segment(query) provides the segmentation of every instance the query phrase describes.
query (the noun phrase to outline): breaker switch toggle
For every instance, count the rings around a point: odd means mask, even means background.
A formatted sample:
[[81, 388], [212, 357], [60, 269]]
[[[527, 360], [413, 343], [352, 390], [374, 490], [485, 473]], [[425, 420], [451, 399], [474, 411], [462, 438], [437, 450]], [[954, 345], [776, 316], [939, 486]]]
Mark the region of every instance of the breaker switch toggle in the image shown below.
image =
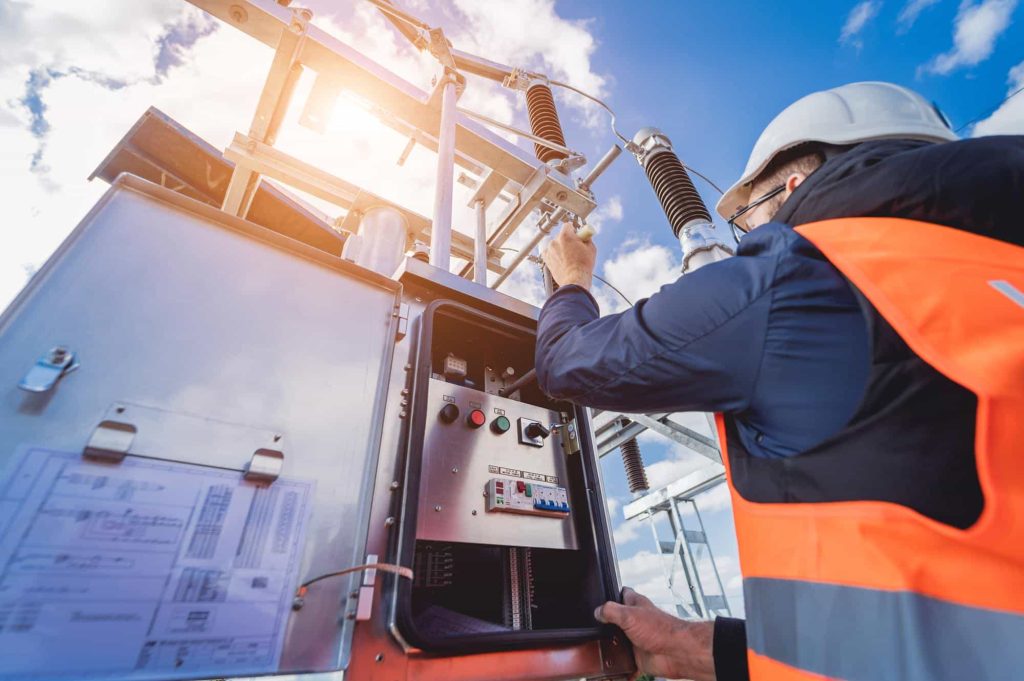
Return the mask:
[[541, 439], [546, 438], [550, 435], [550, 429], [538, 422], [533, 422], [526, 425], [525, 430], [526, 436], [532, 439], [541, 438]]

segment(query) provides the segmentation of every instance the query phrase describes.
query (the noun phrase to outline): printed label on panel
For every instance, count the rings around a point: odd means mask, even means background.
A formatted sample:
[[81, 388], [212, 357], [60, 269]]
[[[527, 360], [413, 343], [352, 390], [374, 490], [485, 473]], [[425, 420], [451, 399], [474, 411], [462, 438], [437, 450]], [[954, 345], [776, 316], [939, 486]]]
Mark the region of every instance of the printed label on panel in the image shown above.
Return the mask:
[[93, 463], [74, 453], [32, 448], [17, 458], [0, 490], [0, 671], [0, 679], [119, 676], [141, 678], [268, 673], [276, 670], [299, 570], [313, 483], [282, 478], [267, 486], [244, 481], [239, 472], [130, 456], [118, 464]]

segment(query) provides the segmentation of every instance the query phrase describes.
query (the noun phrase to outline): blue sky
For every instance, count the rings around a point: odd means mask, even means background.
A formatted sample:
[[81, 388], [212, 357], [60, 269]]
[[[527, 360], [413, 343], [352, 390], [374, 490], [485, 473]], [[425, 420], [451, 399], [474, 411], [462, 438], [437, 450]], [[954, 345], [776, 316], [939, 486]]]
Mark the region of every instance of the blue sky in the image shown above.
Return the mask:
[[[957, 128], [979, 115], [984, 119], [961, 134], [1024, 133], [1024, 93], [989, 115], [1010, 91], [1024, 85], [1024, 11], [1017, 0], [882, 0], [769, 3], [744, 0], [705, 2], [631, 2], [588, 0], [398, 0], [433, 23], [443, 25], [457, 47], [497, 60], [546, 72], [604, 97], [619, 114], [618, 128], [628, 136], [648, 125], [667, 132], [681, 157], [725, 187], [737, 177], [761, 128], [788, 103], [813, 91], [857, 80], [888, 80], [914, 88], [939, 104]], [[96, 0], [85, 4], [0, 0], [0, 148], [0, 176], [7, 219], [0, 228], [0, 306], [5, 305], [105, 189], [84, 179], [148, 105], [154, 104], [219, 148], [228, 144], [234, 131], [247, 128], [272, 51], [230, 27], [221, 26], [179, 0]], [[635, 300], [678, 275], [679, 250], [641, 169], [625, 154], [594, 187], [601, 205], [592, 220], [598, 225], [599, 271]], [[287, 124], [279, 145], [289, 152], [429, 215], [434, 156], [418, 148], [401, 170], [393, 164], [405, 144], [352, 104], [336, 108], [329, 141]], [[434, 65], [410, 49], [367, 3], [350, 0], [309, 0], [318, 24], [426, 90]], [[616, 455], [604, 464], [624, 579], [667, 600], [648, 528], [622, 521], [621, 507], [630, 500]], [[559, 98], [568, 144], [596, 160], [613, 141], [601, 112], [568, 95]], [[738, 600], [738, 570], [726, 496], [719, 489], [701, 500], [729, 594]], [[495, 85], [471, 81], [461, 104], [518, 126], [527, 124], [520, 97]], [[663, 482], [699, 464], [697, 457], [650, 435], [641, 441], [654, 478]], [[510, 280], [507, 291], [539, 303], [539, 284], [533, 267]], [[596, 291], [606, 313], [625, 305], [601, 287]], [[471, 224], [467, 207], [460, 206], [456, 226]], [[697, 185], [712, 206], [716, 194], [697, 179]], [[686, 421], [699, 428], [703, 418], [688, 416]], [[300, 83], [298, 102], [311, 83]], [[318, 206], [334, 218], [331, 206]]]

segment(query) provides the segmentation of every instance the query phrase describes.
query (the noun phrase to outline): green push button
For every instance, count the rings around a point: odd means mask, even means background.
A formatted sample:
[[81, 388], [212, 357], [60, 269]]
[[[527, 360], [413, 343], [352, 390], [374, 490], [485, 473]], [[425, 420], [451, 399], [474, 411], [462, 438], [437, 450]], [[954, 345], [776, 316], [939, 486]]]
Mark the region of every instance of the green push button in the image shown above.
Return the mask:
[[491, 423], [491, 430], [495, 433], [500, 435], [509, 431], [511, 426], [510, 420], [505, 416], [502, 415], [495, 418]]
[[527, 497], [532, 497], [532, 485], [528, 483], [527, 485], [526, 483], [526, 488], [525, 493]]

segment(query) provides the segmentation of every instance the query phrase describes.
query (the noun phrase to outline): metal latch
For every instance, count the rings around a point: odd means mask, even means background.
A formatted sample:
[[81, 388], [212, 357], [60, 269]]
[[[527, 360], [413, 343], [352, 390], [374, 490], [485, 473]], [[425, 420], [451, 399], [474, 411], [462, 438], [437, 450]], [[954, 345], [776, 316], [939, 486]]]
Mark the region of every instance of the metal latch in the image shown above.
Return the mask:
[[556, 425], [560, 443], [564, 454], [567, 456], [572, 456], [578, 454], [581, 450], [575, 419], [566, 423]]
[[410, 309], [409, 305], [405, 303], [402, 303], [397, 306], [395, 313], [394, 313], [398, 320], [396, 328], [395, 339], [396, 341], [400, 341], [406, 336], [408, 332]]
[[282, 451], [268, 448], [260, 448], [254, 452], [242, 476], [247, 480], [258, 482], [272, 482], [278, 478], [283, 468], [283, 462], [284, 456]]
[[44, 393], [50, 391], [62, 377], [79, 367], [74, 353], [61, 345], [53, 348], [45, 355], [37, 359], [35, 363], [22, 378], [18, 385], [20, 389], [34, 393]]
[[128, 453], [134, 440], [137, 430], [135, 426], [129, 423], [110, 420], [103, 420], [94, 430], [83, 451], [83, 456], [113, 463], [120, 463]]

